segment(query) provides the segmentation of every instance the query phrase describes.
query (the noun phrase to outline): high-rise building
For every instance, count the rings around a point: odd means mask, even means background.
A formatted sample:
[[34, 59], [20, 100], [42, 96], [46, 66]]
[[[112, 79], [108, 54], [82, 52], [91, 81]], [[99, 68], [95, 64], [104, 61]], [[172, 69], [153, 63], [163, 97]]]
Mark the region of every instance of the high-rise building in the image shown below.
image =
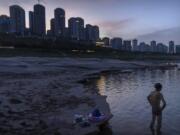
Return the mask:
[[93, 26], [89, 24], [87, 24], [85, 30], [86, 40], [89, 41], [93, 41]]
[[157, 48], [156, 41], [151, 41], [150, 45], [151, 47], [151, 52], [157, 52]]
[[89, 41], [98, 41], [99, 39], [99, 27], [97, 26], [93, 26], [89, 24], [87, 24], [85, 30], [86, 40]]
[[34, 29], [34, 12], [33, 11], [29, 11], [29, 30], [31, 34], [32, 35], [33, 35]]
[[24, 35], [25, 29], [25, 12], [23, 8], [17, 5], [14, 5], [10, 6], [10, 17], [12, 20], [13, 21], [12, 26], [12, 31], [17, 34], [22, 35]]
[[55, 37], [55, 19], [53, 17], [50, 21], [50, 28], [51, 29], [47, 30], [47, 36], [50, 37]]
[[35, 5], [34, 6], [34, 13], [33, 17], [34, 21], [33, 19], [34, 24], [33, 33], [38, 36], [44, 36], [46, 33], [46, 23], [45, 19], [46, 21], [45, 14], [45, 7], [43, 5], [37, 4]]
[[98, 41], [100, 37], [99, 34], [99, 27], [97, 26], [93, 26], [93, 37], [94, 41]]
[[151, 52], [151, 46], [148, 44], [146, 44], [145, 47], [145, 52]]
[[11, 18], [5, 15], [1, 15], [0, 18], [0, 33], [11, 33], [12, 31], [12, 19], [9, 19]]
[[175, 46], [174, 41], [170, 41], [169, 44], [169, 52], [170, 54], [174, 54], [175, 52]]
[[179, 54], [180, 54], [180, 45], [176, 45], [176, 53]]
[[117, 49], [122, 50], [123, 45], [123, 41], [122, 38], [113, 38], [112, 40], [111, 38], [110, 44], [113, 49]]
[[69, 34], [71, 39], [81, 40], [85, 40], [85, 33], [84, 24], [84, 20], [82, 18], [78, 17], [76, 18], [70, 18], [68, 21]]
[[142, 52], [146, 52], [146, 43], [145, 42], [141, 42], [139, 45], [139, 51]]
[[65, 27], [64, 33], [64, 37], [67, 39], [69, 39], [69, 28], [67, 27]]
[[110, 38], [106, 37], [105, 37], [101, 40], [104, 42], [104, 46], [107, 47], [111, 46], [110, 45]]
[[141, 42], [139, 45], [139, 51], [142, 52], [151, 52], [151, 46], [150, 45], [145, 43], [146, 42]]
[[162, 43], [158, 43], [157, 46], [157, 52], [160, 53], [168, 53], [168, 47]]
[[55, 35], [58, 36], [64, 36], [65, 30], [65, 13], [64, 9], [58, 8], [56, 8], [54, 12], [55, 22]]
[[132, 50], [131, 41], [132, 40], [124, 40], [123, 43], [123, 50], [126, 51], [131, 51]]
[[135, 52], [139, 51], [138, 46], [138, 40], [136, 39], [135, 38], [132, 42], [132, 48], [133, 46], [132, 50]]
[[45, 34], [49, 37], [53, 37], [51, 30], [47, 30], [47, 34]]
[[50, 27], [51, 35], [54, 36], [55, 36], [55, 19], [53, 17], [50, 21]]

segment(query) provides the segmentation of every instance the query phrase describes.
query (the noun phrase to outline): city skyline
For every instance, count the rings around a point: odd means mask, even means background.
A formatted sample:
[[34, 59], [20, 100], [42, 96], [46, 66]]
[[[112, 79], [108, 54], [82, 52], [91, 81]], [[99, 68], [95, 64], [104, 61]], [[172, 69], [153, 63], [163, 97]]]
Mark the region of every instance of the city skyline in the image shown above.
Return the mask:
[[[74, 16], [78, 16], [84, 18], [86, 24], [100, 25], [101, 38], [105, 36], [112, 37], [121, 37], [127, 39], [137, 38], [141, 41], [150, 42], [148, 41], [154, 40], [168, 44], [167, 43], [168, 41], [173, 40], [178, 44], [180, 44], [179, 38], [180, 32], [180, 27], [178, 22], [180, 22], [180, 18], [178, 14], [179, 10], [178, 7], [179, 1], [175, 0], [163, 2], [157, 1], [155, 6], [154, 0], [151, 2], [145, 2], [145, 3], [141, 0], [135, 0], [134, 2], [130, 2], [121, 0], [119, 1], [113, 0], [110, 2], [106, 0], [96, 1], [83, 1], [81, 0], [74, 2], [70, 0], [66, 2], [62, 0], [53, 0], [49, 2], [45, 0], [41, 3], [46, 7], [46, 15], [47, 29], [49, 29], [49, 25], [50, 20], [53, 16], [54, 12], [54, 9], [59, 7], [64, 9], [67, 13], [66, 18], [66, 25], [67, 27], [67, 22], [70, 17]], [[26, 12], [26, 25], [28, 21], [29, 23], [28, 16], [28, 11], [31, 11], [33, 9], [33, 5], [37, 3], [37, 0], [25, 2], [25, 0], [18, 0], [14, 1], [10, 0], [0, 0], [1, 4], [0, 6], [1, 10], [1, 14], [5, 14], [9, 15], [9, 5], [17, 4], [24, 8]], [[143, 7], [145, 13], [141, 13], [140, 11], [143, 11]], [[119, 14], [113, 15], [115, 11]], [[128, 13], [126, 12], [125, 7], [128, 9]], [[122, 10], [122, 14], [118, 13]], [[98, 8], [99, 12], [96, 12]], [[103, 11], [106, 14], [102, 14]], [[151, 20], [154, 18], [157, 20]], [[92, 6], [94, 9], [92, 10]], [[109, 10], [107, 10], [109, 6]]]

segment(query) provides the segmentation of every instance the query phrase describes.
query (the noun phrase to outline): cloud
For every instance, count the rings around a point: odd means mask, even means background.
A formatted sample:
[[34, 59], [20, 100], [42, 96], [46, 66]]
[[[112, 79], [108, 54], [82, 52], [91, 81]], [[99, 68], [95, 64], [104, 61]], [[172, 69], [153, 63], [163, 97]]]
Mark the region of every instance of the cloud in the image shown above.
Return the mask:
[[135, 20], [131, 18], [127, 18], [129, 19], [120, 20], [108, 21], [97, 22], [98, 25], [103, 28], [103, 32], [105, 36], [106, 35], [110, 37], [119, 36], [124, 36], [128, 33], [128, 29], [131, 27]]
[[[47, 28], [49, 28], [49, 21], [54, 15], [54, 8], [59, 7], [66, 9], [66, 20], [73, 16], [79, 16], [85, 19], [85, 23], [96, 25], [100, 25], [100, 31], [102, 36], [117, 37], [128, 38], [133, 38], [138, 37], [138, 34], [140, 38], [148, 41], [154, 39], [158, 39], [163, 40], [162, 35], [168, 39], [172, 38], [173, 39], [178, 39], [179, 34], [177, 35], [173, 33], [179, 33], [169, 30], [159, 31], [157, 30], [162, 29], [166, 29], [166, 28], [179, 26], [179, 22], [180, 18], [179, 14], [180, 8], [179, 9], [180, 0], [137, 0], [41, 0], [42, 4], [46, 6], [46, 12]], [[37, 3], [37, 0], [0, 0], [0, 14], [5, 14], [9, 15], [9, 11], [8, 6], [14, 4], [18, 4], [23, 7], [26, 11], [26, 21], [28, 26], [28, 11], [32, 10], [35, 3]], [[167, 32], [170, 33], [170, 31], [173, 32], [167, 35], [173, 35], [171, 36], [166, 36], [162, 34]]]
[[152, 33], [147, 34], [139, 36], [138, 39], [142, 41], [150, 42], [152, 40], [157, 40], [155, 41], [166, 43], [166, 44], [171, 40], [175, 41], [176, 44], [180, 44], [180, 27], [173, 27], [175, 28], [163, 29], [165, 30], [156, 31]]
[[111, 30], [114, 30], [116, 28], [122, 28], [128, 26], [132, 21], [132, 19], [124, 19], [126, 20], [121, 20], [109, 21], [105, 21], [97, 23], [99, 24], [99, 25]]

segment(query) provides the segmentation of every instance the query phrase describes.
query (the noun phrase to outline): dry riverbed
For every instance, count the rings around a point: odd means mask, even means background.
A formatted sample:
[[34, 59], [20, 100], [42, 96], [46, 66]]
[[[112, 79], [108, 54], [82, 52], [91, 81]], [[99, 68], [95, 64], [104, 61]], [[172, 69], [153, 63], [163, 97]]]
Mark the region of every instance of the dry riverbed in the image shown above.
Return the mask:
[[[111, 113], [105, 98], [94, 91], [86, 91], [82, 85], [90, 79], [98, 77], [101, 72], [106, 72], [114, 70], [125, 72], [130, 69], [135, 69], [152, 67], [152, 64], [141, 62], [128, 62], [116, 60], [104, 59], [92, 59], [54, 58], [13, 57], [15, 58], [0, 58], [0, 134], [5, 135], [84, 135], [98, 130], [98, 128], [93, 126], [86, 128], [82, 128], [73, 125], [73, 120], [74, 114], [82, 114], [86, 115], [96, 107], [100, 108], [105, 114]], [[153, 67], [157, 67], [156, 63]]]

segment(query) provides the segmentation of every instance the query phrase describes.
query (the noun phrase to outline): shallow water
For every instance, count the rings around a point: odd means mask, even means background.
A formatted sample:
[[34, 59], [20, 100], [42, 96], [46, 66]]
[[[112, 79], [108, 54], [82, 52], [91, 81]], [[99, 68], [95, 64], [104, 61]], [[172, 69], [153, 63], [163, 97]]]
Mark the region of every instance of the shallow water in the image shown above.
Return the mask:
[[164, 111], [163, 114], [162, 131], [162, 135], [180, 135], [180, 76], [180, 72], [176, 69], [171, 70], [164, 70], [166, 71], [158, 70], [138, 70], [131, 73], [126, 73], [122, 74], [122, 73], [106, 75], [102, 75], [100, 79], [96, 81], [96, 85], [98, 89], [100, 94], [108, 96], [107, 101], [114, 116], [110, 123], [112, 129], [113, 135], [150, 135], [152, 134], [149, 128], [149, 124], [151, 119], [151, 109], [147, 101], [147, 96], [153, 89], [154, 83], [159, 82], [163, 84], [163, 88], [162, 92], [167, 102], [167, 106]]

